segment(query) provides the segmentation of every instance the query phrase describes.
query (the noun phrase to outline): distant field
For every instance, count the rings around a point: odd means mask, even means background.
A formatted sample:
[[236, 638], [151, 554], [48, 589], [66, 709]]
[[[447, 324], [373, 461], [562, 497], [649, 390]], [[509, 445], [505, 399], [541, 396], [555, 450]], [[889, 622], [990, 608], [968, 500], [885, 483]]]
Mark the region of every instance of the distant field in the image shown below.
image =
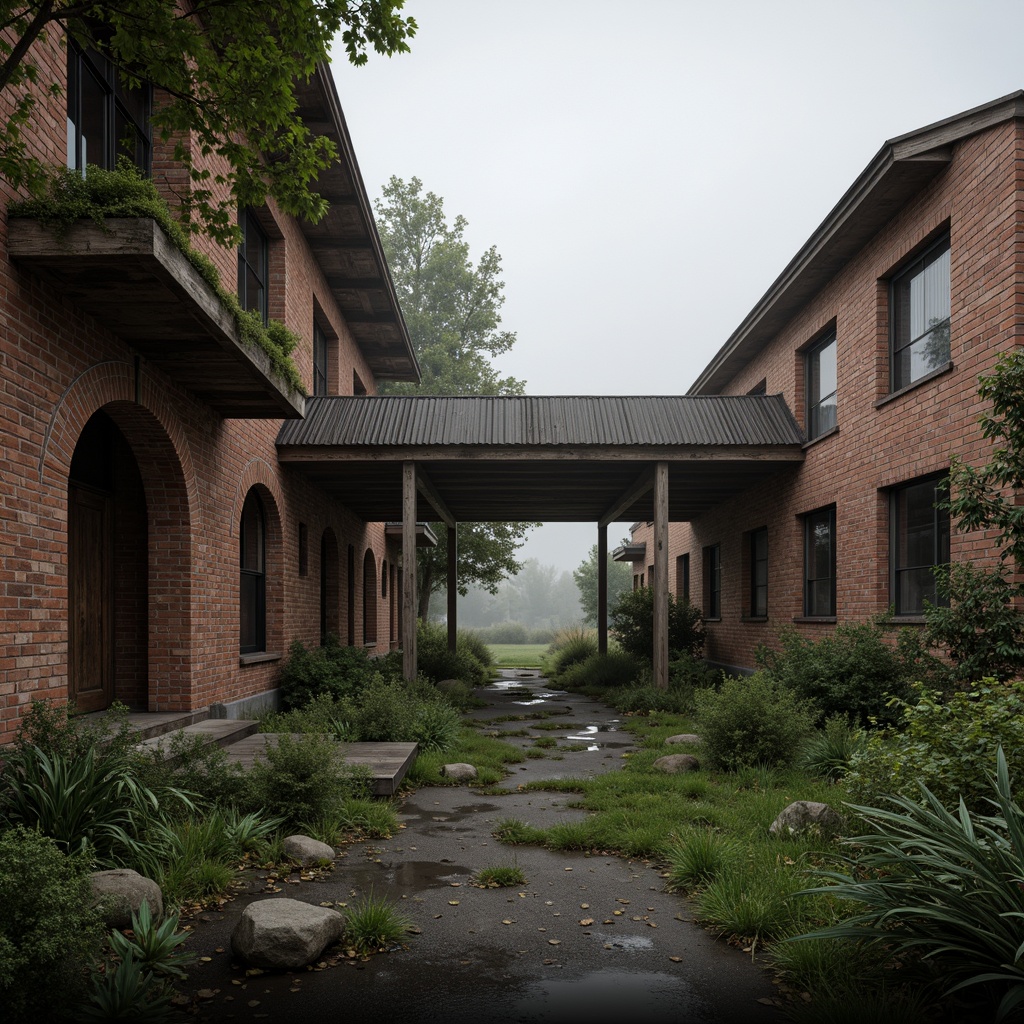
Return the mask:
[[497, 667], [539, 668], [541, 664], [541, 658], [547, 649], [548, 644], [489, 644], [488, 646], [494, 658], [494, 662]]

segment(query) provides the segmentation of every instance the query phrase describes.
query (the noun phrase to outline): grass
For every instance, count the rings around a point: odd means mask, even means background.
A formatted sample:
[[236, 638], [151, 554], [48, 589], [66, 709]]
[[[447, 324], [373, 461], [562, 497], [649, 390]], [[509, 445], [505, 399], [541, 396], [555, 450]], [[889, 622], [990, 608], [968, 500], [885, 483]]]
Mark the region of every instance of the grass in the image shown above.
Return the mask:
[[482, 736], [474, 727], [462, 726], [458, 743], [446, 752], [429, 751], [419, 754], [406, 776], [408, 784], [414, 786], [459, 784], [441, 773], [441, 768], [448, 763], [468, 763], [476, 767], [478, 773], [477, 784], [484, 786], [496, 784], [506, 777], [506, 765], [520, 763], [526, 758], [523, 752], [513, 745], [494, 738]]
[[495, 667], [506, 668], [541, 668], [542, 658], [548, 648], [548, 644], [489, 644]]
[[473, 876], [473, 885], [482, 888], [516, 887], [525, 885], [528, 881], [523, 872], [517, 865], [502, 864], [481, 869]]
[[358, 954], [365, 955], [390, 949], [401, 943], [412, 922], [384, 897], [375, 897], [372, 892], [346, 910], [344, 943]]

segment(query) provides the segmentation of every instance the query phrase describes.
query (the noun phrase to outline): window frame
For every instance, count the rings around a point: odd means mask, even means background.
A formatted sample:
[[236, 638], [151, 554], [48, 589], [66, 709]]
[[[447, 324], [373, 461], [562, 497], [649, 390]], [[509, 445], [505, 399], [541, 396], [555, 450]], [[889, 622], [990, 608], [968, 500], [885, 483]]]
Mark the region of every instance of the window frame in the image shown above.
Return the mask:
[[[950, 560], [950, 518], [948, 510], [936, 507], [940, 499], [940, 491], [944, 491], [949, 474], [945, 472], [919, 478], [891, 488], [889, 492], [889, 512], [890, 532], [889, 555], [890, 599], [896, 617], [921, 617], [924, 613], [924, 601], [939, 606], [946, 606], [949, 602], [936, 593], [933, 573], [930, 585], [922, 590], [921, 607], [908, 607], [904, 600], [903, 579], [912, 573], [920, 573], [924, 568], [930, 570], [939, 565], [948, 564]], [[929, 563], [901, 564], [901, 540], [906, 544], [910, 537], [901, 537], [903, 525], [900, 520], [900, 499], [913, 489], [931, 487], [935, 500], [932, 504], [932, 535], [931, 544], [933, 561]]]
[[704, 550], [705, 554], [706, 579], [705, 588], [707, 596], [707, 619], [720, 620], [722, 613], [721, 544], [708, 545]]
[[689, 603], [690, 599], [690, 553], [686, 552], [678, 556], [676, 560], [676, 579], [677, 599]]
[[[950, 235], [948, 230], [927, 246], [908, 263], [890, 278], [888, 286], [890, 393], [897, 393], [910, 387], [947, 365], [951, 360], [950, 330], [951, 314], [951, 296]], [[909, 310], [904, 311], [904, 305], [910, 303], [901, 299], [901, 286], [923, 278], [928, 269], [944, 257], [947, 264], [945, 287], [946, 306], [944, 319], [934, 322], [924, 331], [911, 338], [908, 325], [904, 337], [903, 325], [909, 323]], [[932, 335], [940, 337], [943, 330], [945, 334], [944, 359], [914, 375], [912, 359], [905, 376], [901, 369], [901, 356], [922, 342], [926, 344]]]
[[[262, 500], [255, 489], [251, 489], [245, 499], [239, 525], [239, 564], [240, 580], [239, 603], [239, 651], [241, 655], [266, 652], [266, 557], [267, 519]], [[258, 531], [255, 546], [249, 551], [249, 532], [254, 525]], [[246, 635], [246, 622], [251, 623], [251, 631]], [[250, 554], [254, 554], [253, 564], [247, 564]], [[247, 618], [246, 613], [247, 603], [249, 614]]]
[[[838, 424], [837, 407], [838, 385], [837, 330], [833, 327], [807, 349], [804, 355], [805, 406], [806, 433], [808, 441], [821, 437], [835, 429]], [[836, 384], [835, 388], [827, 394], [821, 394], [821, 355], [831, 347], [833, 364], [832, 369]], [[833, 399], [830, 416], [822, 417], [823, 406], [829, 399]]]
[[329, 394], [329, 342], [326, 333], [318, 322], [314, 319], [313, 330], [313, 396], [325, 396]]
[[[803, 618], [834, 619], [836, 614], [836, 505], [830, 505], [803, 515], [804, 544], [803, 593]], [[825, 576], [812, 575], [812, 570], [818, 564], [814, 552], [814, 525], [822, 520], [826, 521], [828, 529], [829, 553], [829, 574]], [[812, 588], [827, 581], [828, 587], [828, 610], [823, 612], [815, 608], [815, 597]]]
[[[238, 278], [237, 285], [239, 302], [244, 311], [257, 310], [265, 326], [269, 321], [269, 239], [252, 208], [247, 207], [240, 211], [238, 223], [243, 236], [238, 249]], [[255, 235], [258, 262], [255, 266], [249, 259], [249, 244], [251, 235]], [[250, 295], [249, 277], [250, 271], [257, 282], [257, 295]]]
[[[768, 536], [767, 527], [762, 527], [749, 532], [749, 618], [766, 618], [768, 614]], [[758, 543], [763, 540], [763, 554], [758, 552]]]

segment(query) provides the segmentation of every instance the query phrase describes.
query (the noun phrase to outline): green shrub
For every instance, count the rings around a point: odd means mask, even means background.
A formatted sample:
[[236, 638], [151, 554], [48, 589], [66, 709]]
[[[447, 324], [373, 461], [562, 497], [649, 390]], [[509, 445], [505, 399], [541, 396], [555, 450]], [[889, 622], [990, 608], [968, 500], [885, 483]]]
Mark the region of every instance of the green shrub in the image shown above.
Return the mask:
[[189, 939], [189, 931], [178, 931], [180, 922], [177, 914], [168, 915], [161, 923], [153, 920], [148, 902], [143, 901], [138, 912], [132, 912], [131, 934], [127, 935], [115, 929], [108, 935], [112, 950], [123, 960], [133, 957], [144, 969], [160, 975], [181, 978], [187, 977], [184, 966], [195, 958], [180, 947]]
[[1009, 753], [1012, 771], [1018, 776], [1024, 765], [1024, 682], [1002, 683], [989, 679], [977, 684], [972, 690], [956, 692], [947, 698], [919, 683], [912, 686], [913, 701], [893, 699], [893, 709], [899, 716], [899, 728], [887, 735], [871, 735], [863, 751], [852, 759], [846, 782], [852, 798], [861, 803], [874, 803], [891, 794], [917, 800], [922, 784], [947, 806], [956, 806], [961, 796], [969, 807], [981, 806], [990, 794], [989, 780], [996, 767], [996, 751], [1000, 746]]
[[720, 691], [700, 690], [693, 693], [704, 758], [709, 766], [731, 770], [754, 765], [786, 766], [792, 762], [801, 743], [811, 731], [817, 712], [816, 708], [778, 680], [763, 671], [747, 677], [725, 679]]
[[367, 787], [367, 772], [356, 767], [346, 765], [337, 744], [329, 737], [316, 734], [306, 734], [294, 739], [290, 734], [282, 734], [275, 745], [268, 746], [263, 756], [256, 759], [248, 773], [249, 797], [252, 806], [263, 808], [268, 814], [281, 817], [292, 825], [330, 813], [349, 796], [362, 795]]
[[342, 645], [337, 636], [330, 634], [321, 647], [306, 648], [299, 640], [291, 645], [289, 656], [282, 669], [280, 684], [282, 707], [286, 710], [305, 706], [315, 696], [326, 693], [336, 700], [359, 692], [381, 667], [371, 660], [364, 649]]
[[76, 1010], [75, 1021], [130, 1021], [148, 1024], [162, 1024], [181, 1018], [171, 1001], [173, 991], [165, 980], [139, 963], [131, 953], [118, 963], [108, 965], [105, 971], [94, 973], [88, 1001]]
[[671, 683], [666, 690], [647, 682], [639, 685], [609, 691], [604, 698], [618, 710], [625, 713], [645, 715], [651, 713], [663, 712], [675, 714], [687, 714], [693, 711], [693, 689], [687, 685]]
[[470, 654], [485, 668], [490, 668], [493, 664], [493, 655], [487, 643], [473, 631], [458, 631], [456, 640], [457, 644], [457, 651], [463, 649]]
[[[417, 633], [417, 656], [419, 672], [434, 683], [449, 679], [456, 679], [479, 686], [490, 678], [488, 667], [491, 663], [491, 653], [478, 638], [461, 631], [457, 635], [456, 652], [448, 651], [447, 626], [420, 620]], [[485, 652], [486, 661], [477, 656], [477, 652]]]
[[421, 751], [445, 751], [453, 748], [460, 738], [461, 726], [461, 717], [457, 710], [442, 699], [420, 700], [415, 711], [411, 734], [412, 740], [419, 744]]
[[820, 723], [833, 714], [849, 714], [864, 726], [872, 719], [884, 722], [891, 717], [888, 696], [906, 696], [911, 675], [902, 653], [906, 648], [897, 648], [886, 642], [884, 630], [879, 620], [861, 623], [838, 624], [831, 635], [815, 641], [802, 636], [790, 627], [779, 631], [780, 650], [761, 645], [754, 656], [759, 667], [803, 698], [814, 701], [818, 708]]
[[868, 737], [865, 731], [851, 724], [846, 715], [832, 715], [826, 721], [823, 729], [808, 738], [802, 747], [798, 759], [799, 766], [810, 773], [832, 781], [842, 778], [848, 772], [852, 759], [865, 749]]
[[588, 630], [566, 638], [557, 646], [553, 643], [554, 650], [549, 649], [547, 661], [547, 674], [552, 681], [559, 681], [567, 671], [597, 655], [597, 639], [594, 631]]
[[65, 856], [51, 839], [34, 830], [18, 827], [0, 832], [0, 970], [0, 992], [6, 1020], [49, 1020], [61, 1017], [69, 1007], [77, 1005], [84, 990], [85, 971], [99, 956], [103, 932], [102, 924], [94, 908], [86, 858]]
[[950, 813], [939, 798], [925, 790], [921, 802], [899, 796], [889, 810], [855, 805], [852, 809], [870, 828], [867, 834], [845, 840], [856, 851], [848, 873], [821, 872], [832, 884], [807, 894], [822, 892], [864, 907], [842, 923], [801, 937], [873, 942], [894, 957], [922, 957], [946, 987], [946, 995], [965, 990], [1000, 1001], [994, 1019], [999, 1020], [1024, 1004], [1024, 967], [1021, 963], [1021, 919], [1024, 914], [1024, 811], [1014, 799], [1006, 760], [1001, 749], [997, 750], [995, 779], [990, 778], [986, 793], [990, 814], [973, 813], [962, 803], [958, 813]]
[[504, 622], [473, 631], [482, 642], [490, 644], [524, 644], [528, 642], [528, 634], [527, 627], [519, 622]]
[[723, 671], [712, 667], [705, 660], [683, 652], [670, 660], [668, 665], [670, 685], [688, 686], [693, 689], [706, 688], [717, 688], [722, 682], [724, 675]]
[[623, 651], [612, 651], [605, 654], [593, 653], [583, 661], [572, 662], [563, 670], [558, 673], [557, 679], [560, 685], [569, 688], [591, 687], [608, 688], [613, 687], [618, 688], [633, 684], [645, 669], [644, 663]]
[[[653, 658], [654, 589], [648, 586], [623, 593], [610, 613], [610, 627], [623, 650], [650, 663]], [[706, 634], [703, 617], [700, 609], [685, 600], [678, 600], [670, 593], [668, 599], [668, 646], [673, 655], [683, 653], [696, 657], [703, 652]]]

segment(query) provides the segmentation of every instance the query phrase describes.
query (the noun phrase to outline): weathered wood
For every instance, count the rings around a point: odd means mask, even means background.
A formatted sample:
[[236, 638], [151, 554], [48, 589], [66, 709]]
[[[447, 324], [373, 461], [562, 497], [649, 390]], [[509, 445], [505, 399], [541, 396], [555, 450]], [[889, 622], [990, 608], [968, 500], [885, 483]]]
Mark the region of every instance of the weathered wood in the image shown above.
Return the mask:
[[641, 497], [647, 494], [652, 488], [654, 484], [653, 472], [648, 469], [644, 469], [627, 491], [616, 500], [600, 517], [598, 521], [599, 526], [606, 527], [612, 522], [616, 521]]
[[417, 489], [428, 501], [442, 522], [450, 529], [456, 525], [456, 520], [448, 508], [445, 501], [437, 491], [429, 477], [420, 465], [417, 472]]
[[402, 548], [403, 586], [402, 600], [403, 608], [402, 633], [404, 679], [415, 683], [418, 669], [417, 650], [417, 566], [416, 543], [416, 511], [417, 507], [416, 466], [414, 462], [406, 462], [403, 466], [403, 544]]
[[448, 527], [447, 536], [447, 627], [448, 651], [455, 654], [457, 647], [457, 589], [458, 585], [457, 572], [458, 557], [457, 542], [457, 529], [454, 524]]
[[607, 525], [599, 525], [598, 530], [597, 556], [598, 576], [597, 626], [598, 632], [598, 650], [600, 654], [606, 654], [608, 645], [608, 602]]
[[655, 498], [654, 503], [654, 648], [653, 655], [654, 685], [661, 689], [668, 689], [668, 517], [669, 503], [668, 497], [669, 467], [667, 462], [659, 462], [656, 467], [654, 479]]

